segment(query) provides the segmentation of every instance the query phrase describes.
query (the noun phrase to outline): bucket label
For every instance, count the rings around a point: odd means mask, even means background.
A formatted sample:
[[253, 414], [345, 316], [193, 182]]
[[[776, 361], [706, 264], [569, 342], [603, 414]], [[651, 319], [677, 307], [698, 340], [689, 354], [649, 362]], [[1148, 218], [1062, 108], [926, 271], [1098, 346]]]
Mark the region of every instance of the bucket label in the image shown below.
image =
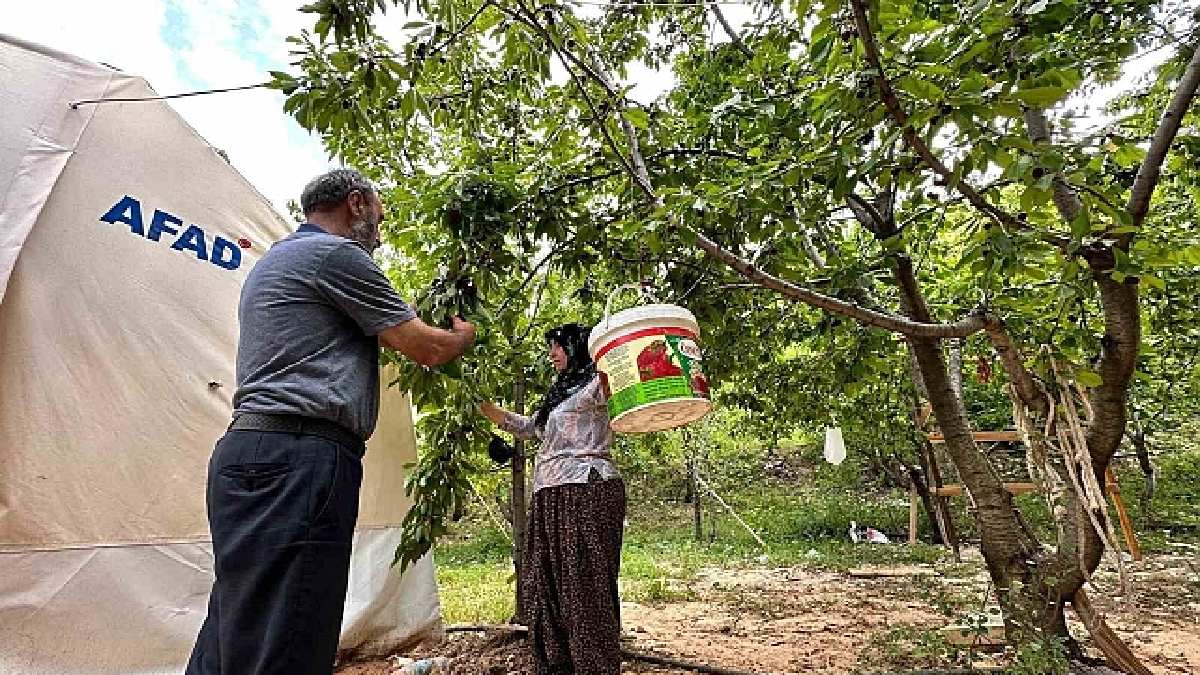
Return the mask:
[[609, 411], [612, 418], [639, 406], [668, 399], [709, 397], [708, 382], [702, 368], [702, 356], [694, 334], [682, 328], [667, 327], [640, 331], [620, 338], [606, 345], [598, 351], [596, 360], [603, 384], [609, 397]]

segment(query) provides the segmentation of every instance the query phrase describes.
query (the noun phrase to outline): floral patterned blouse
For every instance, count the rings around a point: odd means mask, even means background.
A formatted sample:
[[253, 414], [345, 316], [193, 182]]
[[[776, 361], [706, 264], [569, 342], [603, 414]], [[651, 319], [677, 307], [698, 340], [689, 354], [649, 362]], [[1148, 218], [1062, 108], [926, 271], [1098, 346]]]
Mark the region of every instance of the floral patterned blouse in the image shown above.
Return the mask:
[[544, 429], [536, 428], [533, 416], [524, 416], [506, 411], [501, 428], [520, 438], [537, 438], [541, 443], [536, 455], [534, 474], [534, 492], [547, 487], [588, 482], [591, 470], [595, 469], [603, 480], [620, 477], [611, 456], [613, 438], [605, 394], [598, 376], [550, 412]]

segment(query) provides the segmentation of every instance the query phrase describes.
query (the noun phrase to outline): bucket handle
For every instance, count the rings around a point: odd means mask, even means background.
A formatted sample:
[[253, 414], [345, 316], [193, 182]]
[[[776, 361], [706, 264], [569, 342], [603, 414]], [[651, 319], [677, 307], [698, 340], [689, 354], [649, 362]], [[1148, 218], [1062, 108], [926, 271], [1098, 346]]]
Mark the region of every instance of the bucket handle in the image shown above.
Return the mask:
[[648, 299], [652, 301], [656, 301], [648, 283], [633, 283], [621, 285], [614, 289], [608, 296], [605, 309], [605, 331], [609, 326], [611, 315], [611, 308], [614, 298], [620, 293], [625, 290], [633, 290], [638, 291], [643, 300]]

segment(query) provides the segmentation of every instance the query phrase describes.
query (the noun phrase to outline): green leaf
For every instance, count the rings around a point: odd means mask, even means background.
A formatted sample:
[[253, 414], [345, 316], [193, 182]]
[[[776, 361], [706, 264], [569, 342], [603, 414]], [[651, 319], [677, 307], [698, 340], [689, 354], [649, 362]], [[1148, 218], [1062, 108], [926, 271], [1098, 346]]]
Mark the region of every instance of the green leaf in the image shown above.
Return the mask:
[[414, 99], [415, 109], [428, 119], [430, 116], [430, 112], [426, 98], [418, 91], [414, 88], [409, 90], [413, 93]]
[[336, 51], [330, 57], [330, 63], [341, 72], [349, 72], [354, 66], [356, 59], [354, 55], [345, 51]]
[[463, 374], [463, 368], [462, 359], [456, 359], [436, 368], [438, 371], [444, 375], [457, 380], [462, 378]]
[[1146, 150], [1133, 143], [1126, 143], [1121, 145], [1112, 155], [1113, 161], [1123, 168], [1129, 168], [1142, 162], [1147, 154]]
[[1156, 276], [1148, 274], [1142, 274], [1139, 278], [1141, 282], [1148, 284], [1150, 286], [1159, 290], [1166, 290], [1166, 285], [1164, 280]]
[[1065, 98], [1070, 90], [1060, 86], [1043, 86], [1019, 90], [1013, 93], [1015, 98], [1028, 105], [1038, 108], [1045, 108], [1051, 106]]
[[1032, 212], [1049, 201], [1051, 195], [1051, 191], [1035, 186], [1028, 186], [1021, 195], [1021, 205], [1023, 210], [1027, 213]]
[[945, 96], [944, 91], [936, 85], [926, 80], [911, 76], [904, 76], [896, 79], [896, 84], [899, 88], [916, 97], [927, 101], [934, 102], [942, 100]]
[[1087, 369], [1080, 369], [1075, 371], [1075, 378], [1078, 383], [1085, 387], [1092, 388], [1097, 387], [1104, 383], [1100, 374], [1094, 371]]
[[415, 89], [409, 88], [404, 94], [401, 99], [400, 112], [405, 119], [409, 119], [414, 115], [416, 107], [416, 94]]
[[890, 40], [900, 42], [914, 35], [928, 33], [941, 28], [943, 24], [935, 19], [927, 18], [923, 19], [913, 20], [905, 24]]
[[649, 124], [649, 118], [647, 113], [640, 108], [631, 107], [624, 110], [625, 117], [636, 127], [644, 130], [648, 128]]
[[822, 68], [828, 62], [833, 46], [834, 36], [830, 35], [825, 36], [813, 42], [809, 52], [810, 58], [813, 64]]
[[1090, 218], [1086, 209], [1081, 209], [1079, 214], [1071, 223], [1071, 227], [1072, 235], [1077, 239], [1081, 239], [1086, 236], [1091, 232], [1091, 225]]

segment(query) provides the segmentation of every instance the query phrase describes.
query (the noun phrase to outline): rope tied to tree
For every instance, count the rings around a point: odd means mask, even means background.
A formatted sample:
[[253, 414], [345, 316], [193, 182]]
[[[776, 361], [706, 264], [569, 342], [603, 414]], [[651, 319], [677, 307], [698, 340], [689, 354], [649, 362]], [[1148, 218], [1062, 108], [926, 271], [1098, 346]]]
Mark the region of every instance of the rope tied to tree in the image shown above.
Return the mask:
[[1054, 377], [1052, 392], [1038, 382], [1039, 388], [1046, 399], [1048, 407], [1044, 427], [1038, 429], [1021, 397], [1010, 391], [1016, 425], [1027, 447], [1027, 465], [1032, 477], [1044, 496], [1058, 526], [1060, 544], [1064, 540], [1065, 506], [1061, 499], [1067, 485], [1051, 465], [1051, 452], [1061, 457], [1073, 492], [1079, 501], [1079, 508], [1074, 514], [1077, 541], [1076, 552], [1079, 569], [1086, 582], [1092, 582], [1085, 555], [1086, 528], [1089, 522], [1105, 548], [1116, 560], [1122, 593], [1128, 598], [1130, 587], [1126, 568], [1116, 541], [1115, 530], [1108, 513], [1106, 493], [1092, 469], [1085, 428], [1093, 421], [1094, 413], [1085, 389], [1074, 380], [1066, 376], [1047, 344], [1043, 345], [1038, 354], [1047, 358]]
[[1075, 381], [1064, 376], [1056, 360], [1051, 356], [1050, 361], [1061, 395], [1062, 405], [1058, 407], [1067, 426], [1055, 425], [1060, 450], [1069, 460], [1070, 476], [1082, 490], [1078, 493], [1092, 525], [1106, 548], [1116, 559], [1122, 592], [1127, 597], [1130, 589], [1127, 572], [1117, 541], [1112, 521], [1108, 514], [1106, 493], [1092, 467], [1085, 431], [1085, 421], [1081, 418], [1075, 399], [1077, 395], [1083, 407], [1087, 425], [1092, 421], [1092, 409], [1086, 391]]

